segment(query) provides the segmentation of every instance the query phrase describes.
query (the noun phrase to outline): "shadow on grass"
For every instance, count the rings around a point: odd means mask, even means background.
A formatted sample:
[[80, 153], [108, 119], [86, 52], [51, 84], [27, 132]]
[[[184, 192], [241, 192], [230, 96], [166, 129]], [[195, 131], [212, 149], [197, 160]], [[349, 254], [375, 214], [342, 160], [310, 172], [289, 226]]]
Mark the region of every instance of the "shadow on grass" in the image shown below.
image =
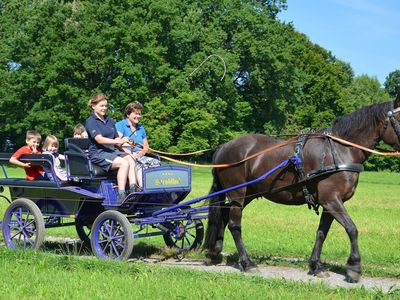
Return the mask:
[[[92, 250], [80, 241], [79, 240], [67, 241], [45, 241], [43, 244], [43, 250], [50, 253], [66, 255], [89, 256], [93, 256]], [[134, 245], [132, 253], [130, 258], [149, 258], [155, 255], [159, 255], [163, 250], [152, 245], [141, 242]]]

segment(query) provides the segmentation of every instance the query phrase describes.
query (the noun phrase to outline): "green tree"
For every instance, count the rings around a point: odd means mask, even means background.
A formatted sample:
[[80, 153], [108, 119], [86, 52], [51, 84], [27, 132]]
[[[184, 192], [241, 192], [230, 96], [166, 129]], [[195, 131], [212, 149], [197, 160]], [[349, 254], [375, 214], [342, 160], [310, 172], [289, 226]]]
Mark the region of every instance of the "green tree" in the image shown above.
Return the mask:
[[286, 118], [287, 122], [286, 129], [294, 128], [294, 131], [306, 128], [311, 128], [316, 129], [328, 126], [336, 116], [341, 114], [341, 110], [338, 106], [337, 102], [340, 98], [343, 90], [350, 84], [353, 78], [353, 71], [349, 65], [338, 59], [330, 52], [315, 44], [311, 43], [305, 35], [292, 30], [291, 47], [292, 72], [295, 76], [289, 92], [288, 100], [288, 106], [285, 111], [291, 116]]
[[218, 1], [140, 0], [48, 1], [7, 0], [0, 7], [0, 56], [2, 63], [0, 69], [0, 143], [12, 135], [16, 143], [22, 144], [26, 129], [36, 129], [43, 134], [53, 133], [60, 138], [71, 136], [74, 124], [85, 121], [89, 113], [86, 103], [94, 93], [101, 91], [107, 94], [114, 108], [110, 113], [114, 119], [121, 119], [124, 106], [132, 100], [138, 100], [145, 104], [144, 124], [148, 132], [151, 147], [162, 150], [187, 151], [216, 146], [238, 135], [249, 132], [270, 133], [293, 132], [304, 128], [325, 126], [338, 114], [344, 111], [343, 92], [353, 81], [353, 72], [349, 65], [337, 59], [332, 53], [310, 42], [306, 36], [296, 31], [291, 24], [283, 24], [275, 16], [286, 7], [286, 0], [224, 0]]
[[381, 86], [377, 78], [375, 77], [370, 77], [365, 74], [360, 76], [355, 77], [349, 86], [343, 90], [341, 98], [337, 102], [338, 106], [341, 110], [341, 114], [349, 113], [358, 109], [365, 106], [375, 103], [389, 101], [389, 96], [386, 92]]
[[396, 97], [400, 92], [400, 70], [396, 70], [388, 74], [385, 80], [384, 85], [386, 92], [392, 97]]

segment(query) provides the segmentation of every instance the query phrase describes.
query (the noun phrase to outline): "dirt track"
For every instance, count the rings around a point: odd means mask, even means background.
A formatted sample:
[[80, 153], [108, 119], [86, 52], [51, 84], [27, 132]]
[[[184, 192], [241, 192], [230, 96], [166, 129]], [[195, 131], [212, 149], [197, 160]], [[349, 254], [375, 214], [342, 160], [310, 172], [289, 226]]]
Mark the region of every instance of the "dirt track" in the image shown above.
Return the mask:
[[[261, 276], [265, 278], [287, 279], [287, 280], [316, 283], [322, 282], [333, 288], [339, 287], [348, 288], [359, 288], [364, 287], [371, 290], [380, 290], [386, 293], [395, 290], [400, 290], [400, 279], [390, 278], [376, 278], [362, 276], [361, 281], [356, 284], [349, 283], [344, 280], [344, 275], [332, 272], [325, 272], [329, 276], [325, 278], [320, 278], [313, 276], [307, 274], [307, 270], [296, 268], [277, 266], [271, 266], [259, 265], [256, 272], [251, 273], [244, 273], [250, 276]], [[143, 259], [144, 262], [162, 265], [173, 266], [211, 272], [240, 272], [240, 269], [222, 264], [214, 266], [205, 266], [202, 261], [189, 260], [185, 259], [181, 260], [171, 259], [165, 260], [147, 259]]]

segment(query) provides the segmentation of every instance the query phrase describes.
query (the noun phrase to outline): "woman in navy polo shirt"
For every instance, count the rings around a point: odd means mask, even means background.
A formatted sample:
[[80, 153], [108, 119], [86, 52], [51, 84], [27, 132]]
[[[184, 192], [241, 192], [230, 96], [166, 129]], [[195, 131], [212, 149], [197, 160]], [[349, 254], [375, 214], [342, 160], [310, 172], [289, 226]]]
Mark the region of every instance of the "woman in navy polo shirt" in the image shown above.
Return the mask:
[[90, 142], [89, 151], [89, 155], [92, 162], [100, 166], [103, 170], [108, 171], [111, 169], [118, 169], [117, 177], [118, 191], [118, 202], [122, 203], [126, 196], [125, 186], [126, 187], [127, 177], [129, 181], [129, 189], [134, 191], [136, 179], [134, 170], [135, 162], [131, 157], [117, 148], [122, 146], [125, 143], [129, 142], [129, 138], [125, 137], [119, 137], [113, 120], [106, 115], [108, 100], [104, 94], [98, 93], [88, 102], [88, 106], [93, 112], [91, 116], [86, 120], [86, 128]]

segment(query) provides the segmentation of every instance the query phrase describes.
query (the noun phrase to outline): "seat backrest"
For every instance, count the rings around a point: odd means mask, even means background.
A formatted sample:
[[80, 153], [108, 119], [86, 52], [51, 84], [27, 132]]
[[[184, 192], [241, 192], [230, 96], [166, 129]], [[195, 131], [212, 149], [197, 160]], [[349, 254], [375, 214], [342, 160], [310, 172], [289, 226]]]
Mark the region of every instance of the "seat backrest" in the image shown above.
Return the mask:
[[[55, 182], [61, 182], [56, 175], [54, 168], [54, 159], [52, 155], [48, 154], [39, 153], [37, 154], [25, 154], [20, 157], [19, 160], [26, 163], [30, 163], [33, 166], [41, 166], [50, 181]], [[9, 161], [13, 153], [0, 153], [0, 165], [11, 164]], [[6, 177], [6, 170], [3, 168], [3, 172]]]
[[71, 140], [81, 140], [74, 138], [66, 138], [65, 141], [65, 150], [64, 154], [66, 159], [67, 172], [69, 176], [76, 177], [91, 177], [91, 167], [90, 162], [88, 156], [80, 146], [74, 141], [71, 142]]
[[87, 138], [66, 138], [64, 141], [66, 150], [68, 149], [70, 145], [74, 145], [85, 151], [88, 150], [90, 143], [89, 139]]
[[66, 158], [67, 170], [68, 175], [73, 177], [84, 178], [97, 178], [110, 176], [105, 171], [95, 164], [91, 163], [88, 153], [84, 151], [88, 150], [90, 143], [89, 139], [85, 138], [68, 138], [64, 140], [65, 144], [65, 150], [64, 154]]

